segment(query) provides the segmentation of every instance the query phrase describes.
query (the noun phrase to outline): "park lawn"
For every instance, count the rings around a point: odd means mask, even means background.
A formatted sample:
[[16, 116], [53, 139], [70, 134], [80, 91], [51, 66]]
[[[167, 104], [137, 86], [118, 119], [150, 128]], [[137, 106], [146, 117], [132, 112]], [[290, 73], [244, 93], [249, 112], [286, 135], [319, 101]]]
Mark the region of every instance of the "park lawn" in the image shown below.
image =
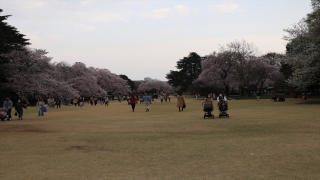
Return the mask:
[[187, 108], [182, 112], [178, 112], [175, 98], [171, 102], [163, 103], [158, 102], [152, 104], [149, 112], [145, 112], [143, 104], [137, 104], [136, 112], [131, 112], [131, 107], [124, 102], [120, 103], [114, 101], [107, 107], [101, 105], [93, 106], [87, 104], [82, 108], [72, 106], [68, 107], [64, 106], [60, 109], [49, 109], [45, 116], [38, 117], [34, 106], [25, 110], [24, 120], [5, 121], [0, 123], [0, 161], [1, 167], [0, 180], [35, 179], [117, 179], [121, 180], [132, 179], [297, 179], [320, 179], [320, 101], [311, 99], [307, 101], [290, 99], [285, 102], [273, 102], [269, 100], [239, 100], [229, 101], [230, 118], [218, 118], [217, 110], [214, 111], [215, 119], [204, 119], [201, 105], [202, 101], [191, 98], [186, 98]]

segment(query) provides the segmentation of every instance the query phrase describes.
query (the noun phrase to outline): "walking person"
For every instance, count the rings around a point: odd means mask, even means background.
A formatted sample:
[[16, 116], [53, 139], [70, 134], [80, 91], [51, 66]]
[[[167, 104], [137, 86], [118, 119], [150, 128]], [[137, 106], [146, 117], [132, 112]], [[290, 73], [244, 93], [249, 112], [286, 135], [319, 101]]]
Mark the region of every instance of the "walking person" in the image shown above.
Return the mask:
[[221, 92], [217, 98], [218, 106], [219, 108], [220, 104], [220, 103], [225, 102], [226, 104], [227, 105], [228, 105], [227, 98], [228, 97], [224, 96]]
[[[203, 104], [210, 103], [211, 103], [212, 107], [212, 111], [210, 113], [213, 111], [213, 99], [211, 98], [211, 94], [208, 94], [203, 103]], [[206, 114], [205, 108], [205, 104], [203, 107], [204, 114]]]
[[15, 109], [18, 116], [18, 120], [22, 120], [23, 112], [23, 108], [27, 109], [23, 103], [22, 104], [20, 98], [17, 103], [15, 105]]
[[40, 97], [36, 105], [36, 107], [38, 111], [38, 116], [44, 116], [42, 109], [43, 105], [44, 107], [44, 102]]
[[177, 98], [178, 101], [177, 106], [179, 108], [179, 112], [183, 111], [183, 110], [186, 106], [184, 98], [182, 95], [182, 93], [179, 93], [178, 97]]
[[142, 99], [143, 99], [143, 101], [145, 105], [146, 112], [150, 111], [149, 108], [150, 105], [152, 100], [151, 101], [151, 97], [146, 94], [148, 93], [145, 93]]
[[81, 100], [80, 99], [78, 106], [82, 108], [82, 107], [84, 104], [85, 103]]
[[134, 94], [131, 94], [130, 98], [129, 98], [132, 109], [132, 111], [133, 113], [135, 109], [135, 105], [137, 104], [137, 99]]
[[8, 121], [12, 120], [11, 113], [13, 104], [11, 100], [9, 98], [5, 98], [7, 99], [3, 102], [3, 108], [6, 108], [8, 110], [7, 115], [7, 119]]

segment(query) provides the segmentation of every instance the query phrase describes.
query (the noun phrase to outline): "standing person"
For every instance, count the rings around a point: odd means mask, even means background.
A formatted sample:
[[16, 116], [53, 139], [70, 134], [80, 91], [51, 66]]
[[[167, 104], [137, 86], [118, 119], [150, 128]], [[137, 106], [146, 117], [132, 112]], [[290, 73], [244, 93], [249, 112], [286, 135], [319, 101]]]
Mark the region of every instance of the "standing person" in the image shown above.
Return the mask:
[[257, 91], [256, 94], [256, 98], [258, 102], [259, 100], [261, 95], [260, 91]]
[[160, 94], [160, 98], [161, 104], [163, 102], [164, 98], [162, 94]]
[[108, 106], [109, 104], [109, 100], [107, 96], [105, 99], [105, 106]]
[[44, 100], [43, 102], [41, 98], [39, 98], [37, 103], [36, 106], [36, 107], [38, 111], [38, 116], [44, 116], [42, 109], [42, 108], [44, 105]]
[[82, 108], [82, 107], [84, 104], [84, 103], [81, 99], [81, 97], [79, 101], [78, 104], [79, 102], [78, 106]]
[[179, 93], [178, 97], [177, 98], [178, 101], [177, 106], [179, 108], [179, 112], [181, 112], [181, 109], [183, 112], [183, 110], [186, 106], [184, 98], [182, 95], [182, 93]]
[[77, 102], [79, 107], [81, 102], [82, 102], [82, 98], [80, 97], [78, 97], [78, 101]]
[[77, 98], [74, 98], [73, 101], [74, 106], [77, 106], [78, 101]]
[[98, 102], [98, 99], [96, 98], [94, 98], [94, 105], [96, 106]]
[[56, 108], [61, 108], [61, 105], [62, 99], [56, 98]]
[[130, 98], [129, 98], [132, 109], [132, 111], [133, 113], [135, 109], [135, 105], [137, 104], [137, 99], [134, 94], [131, 94]]
[[150, 111], [149, 110], [149, 108], [151, 101], [152, 101], [150, 96], [147, 95], [147, 93], [145, 93], [142, 99], [143, 99], [144, 105], [145, 103], [146, 112]]
[[156, 103], [157, 96], [154, 92], [153, 98], [153, 102]]
[[121, 103], [121, 96], [119, 94], [117, 98], [119, 100], [117, 101]]
[[70, 100], [68, 96], [66, 99], [66, 106], [70, 106]]
[[15, 109], [18, 115], [18, 119], [21, 119], [22, 121], [23, 112], [23, 108], [28, 109], [24, 106], [23, 102], [22, 104], [20, 98], [17, 103], [15, 105]]
[[8, 110], [7, 115], [7, 119], [8, 121], [12, 120], [11, 115], [12, 108], [13, 104], [11, 100], [9, 98], [5, 98], [7, 99], [3, 102], [3, 107], [7, 109]]
[[91, 97], [90, 100], [90, 104], [93, 105], [93, 97]]
[[52, 108], [54, 108], [55, 104], [55, 100], [52, 96], [50, 104], [51, 109]]

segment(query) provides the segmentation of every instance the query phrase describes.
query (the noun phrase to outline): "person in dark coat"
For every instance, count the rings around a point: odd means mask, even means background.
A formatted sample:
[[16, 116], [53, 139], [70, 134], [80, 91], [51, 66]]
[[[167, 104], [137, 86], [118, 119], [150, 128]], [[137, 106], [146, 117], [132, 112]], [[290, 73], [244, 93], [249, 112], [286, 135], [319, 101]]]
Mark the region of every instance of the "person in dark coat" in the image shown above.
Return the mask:
[[18, 119], [22, 120], [23, 112], [23, 108], [28, 109], [24, 106], [23, 102], [22, 104], [20, 98], [17, 103], [15, 105], [15, 109], [18, 115]]

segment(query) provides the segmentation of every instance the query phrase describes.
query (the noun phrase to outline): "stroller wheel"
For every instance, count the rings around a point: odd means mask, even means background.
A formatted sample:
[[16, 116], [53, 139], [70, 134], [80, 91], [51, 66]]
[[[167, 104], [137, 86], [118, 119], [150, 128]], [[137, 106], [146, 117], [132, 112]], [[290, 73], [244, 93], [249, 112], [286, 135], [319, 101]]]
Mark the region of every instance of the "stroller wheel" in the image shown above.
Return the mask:
[[227, 114], [228, 119], [229, 118], [229, 114]]
[[207, 115], [204, 115], [204, 120], [206, 116]]
[[214, 119], [214, 115], [212, 115], [212, 119]]
[[219, 115], [219, 118], [221, 118], [221, 115]]

